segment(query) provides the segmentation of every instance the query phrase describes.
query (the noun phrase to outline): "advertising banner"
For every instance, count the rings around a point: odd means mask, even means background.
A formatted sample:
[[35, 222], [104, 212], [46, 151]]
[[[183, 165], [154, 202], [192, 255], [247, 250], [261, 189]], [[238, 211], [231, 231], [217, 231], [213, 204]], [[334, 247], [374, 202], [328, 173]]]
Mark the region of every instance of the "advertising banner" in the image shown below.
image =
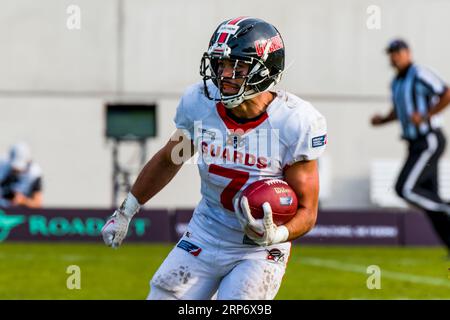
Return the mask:
[[[102, 242], [101, 229], [109, 216], [113, 213], [114, 210], [108, 209], [23, 209], [16, 208], [12, 209], [0, 209], [0, 242], [5, 241], [79, 241]], [[141, 210], [137, 216], [133, 218], [130, 224], [127, 241], [136, 242], [164, 242], [171, 241], [171, 229], [169, 217], [166, 210]]]
[[[322, 210], [319, 214], [315, 227], [306, 235], [293, 242], [295, 244], [342, 245], [437, 245], [441, 244], [430, 223], [425, 215], [419, 212], [411, 211], [336, 211]], [[0, 242], [9, 241], [24, 241], [37, 242], [41, 241], [92, 242], [102, 242], [101, 229], [108, 218], [115, 210], [107, 209], [25, 209], [16, 208], [12, 209], [0, 209]], [[184, 232], [192, 215], [193, 209], [179, 209], [171, 214], [166, 210], [141, 210], [131, 221], [127, 238], [127, 242], [176, 242]]]

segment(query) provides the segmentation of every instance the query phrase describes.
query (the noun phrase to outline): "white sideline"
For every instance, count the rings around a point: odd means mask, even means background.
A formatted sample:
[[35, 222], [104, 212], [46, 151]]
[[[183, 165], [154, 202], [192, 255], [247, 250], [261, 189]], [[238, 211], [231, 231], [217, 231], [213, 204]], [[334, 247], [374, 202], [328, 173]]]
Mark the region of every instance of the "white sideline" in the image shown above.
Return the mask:
[[[366, 270], [368, 266], [344, 263], [336, 260], [325, 259], [310, 257], [305, 257], [296, 259], [297, 262], [315, 266], [338, 270], [364, 274], [367, 274]], [[381, 277], [389, 278], [390, 279], [428, 285], [450, 287], [450, 280], [432, 277], [424, 276], [419, 276], [411, 274], [392, 271], [381, 269]]]

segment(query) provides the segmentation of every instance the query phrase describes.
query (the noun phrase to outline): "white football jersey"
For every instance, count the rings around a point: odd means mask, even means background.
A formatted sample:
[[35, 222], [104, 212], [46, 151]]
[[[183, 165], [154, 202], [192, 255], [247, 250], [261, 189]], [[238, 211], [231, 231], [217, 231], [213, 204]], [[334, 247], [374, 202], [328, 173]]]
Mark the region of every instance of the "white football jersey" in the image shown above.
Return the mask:
[[[177, 109], [175, 119], [176, 127], [183, 130], [187, 136], [191, 138], [198, 151], [198, 166], [201, 179], [201, 190], [202, 198], [193, 214], [203, 214], [221, 224], [240, 231], [241, 227], [234, 213], [233, 201], [246, 187], [257, 180], [269, 178], [282, 178], [284, 169], [298, 161], [317, 159], [325, 149], [327, 141], [326, 120], [310, 103], [284, 91], [276, 91], [276, 96], [263, 114], [248, 122], [240, 123], [230, 115], [222, 104], [208, 99], [204, 93], [203, 83], [201, 82], [188, 88], [183, 95]], [[208, 89], [212, 96], [216, 95], [218, 89], [209, 81]]]

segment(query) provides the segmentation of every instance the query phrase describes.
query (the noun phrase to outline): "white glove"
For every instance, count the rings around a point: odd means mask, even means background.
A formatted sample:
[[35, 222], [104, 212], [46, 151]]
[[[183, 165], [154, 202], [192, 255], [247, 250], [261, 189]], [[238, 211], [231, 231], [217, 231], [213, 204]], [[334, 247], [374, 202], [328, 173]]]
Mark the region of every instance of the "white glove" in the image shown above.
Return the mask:
[[235, 213], [246, 235], [257, 244], [261, 246], [267, 246], [278, 243], [286, 242], [289, 236], [289, 232], [286, 226], [282, 225], [277, 227], [273, 222], [271, 205], [267, 201], [262, 205], [264, 213], [264, 219], [256, 219], [252, 216], [248, 201], [248, 200], [244, 195], [239, 201], [239, 197], [235, 200], [234, 205]]
[[127, 234], [129, 224], [132, 218], [139, 210], [140, 206], [136, 198], [130, 193], [129, 193], [119, 209], [114, 212], [112, 216], [108, 219], [101, 231], [105, 244], [114, 248], [120, 246]]
[[108, 219], [101, 232], [104, 240], [105, 244], [114, 248], [119, 247], [126, 236], [131, 218], [127, 217], [124, 213], [117, 209], [112, 216]]

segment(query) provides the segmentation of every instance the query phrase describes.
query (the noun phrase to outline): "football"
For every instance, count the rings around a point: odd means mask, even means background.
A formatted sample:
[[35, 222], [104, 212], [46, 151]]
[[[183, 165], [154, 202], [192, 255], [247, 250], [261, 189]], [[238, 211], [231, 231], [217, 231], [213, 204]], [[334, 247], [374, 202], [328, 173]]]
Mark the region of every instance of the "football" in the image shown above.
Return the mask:
[[269, 202], [272, 209], [273, 222], [278, 226], [286, 223], [296, 214], [298, 206], [298, 201], [295, 192], [288, 184], [288, 183], [280, 179], [262, 179], [251, 184], [242, 192], [242, 196], [247, 197], [251, 211], [252, 216], [256, 219], [263, 219], [264, 213], [262, 206], [264, 202]]

